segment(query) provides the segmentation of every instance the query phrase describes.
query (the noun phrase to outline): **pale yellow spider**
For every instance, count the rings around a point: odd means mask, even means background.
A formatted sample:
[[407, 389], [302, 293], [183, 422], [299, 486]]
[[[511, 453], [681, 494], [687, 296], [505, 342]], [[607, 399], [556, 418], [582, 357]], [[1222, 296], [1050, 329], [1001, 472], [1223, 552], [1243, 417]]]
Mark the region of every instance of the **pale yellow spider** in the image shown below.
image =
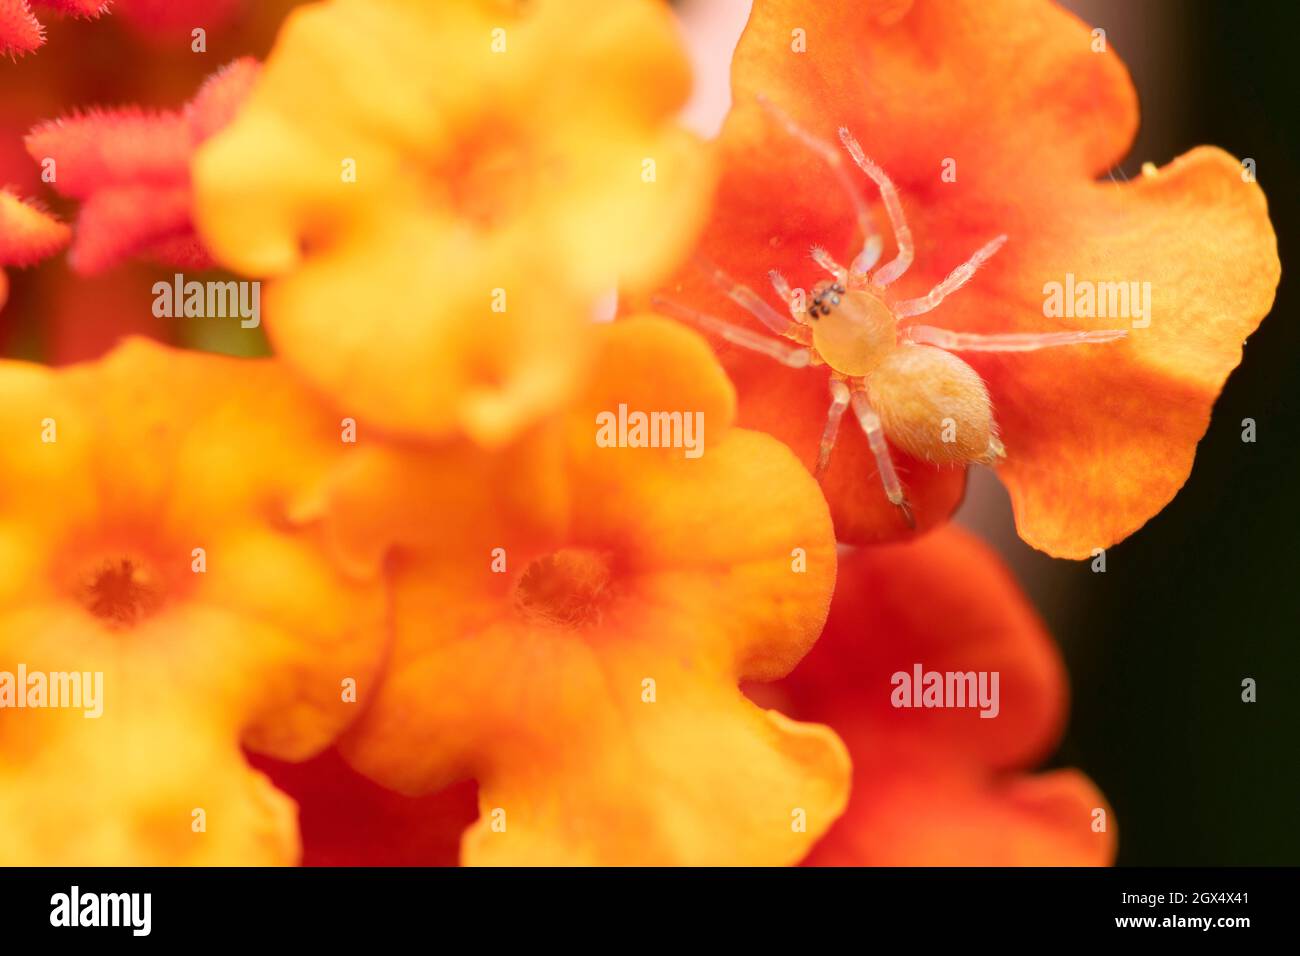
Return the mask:
[[664, 312], [696, 324], [735, 345], [764, 354], [793, 368], [828, 365], [831, 402], [815, 469], [819, 479], [827, 466], [844, 411], [851, 405], [873, 453], [886, 495], [912, 526], [912, 515], [885, 439], [919, 459], [937, 465], [993, 464], [1004, 456], [986, 386], [977, 371], [950, 351], [1027, 351], [1056, 346], [1110, 342], [1126, 336], [1127, 330], [989, 334], [960, 333], [925, 325], [900, 325], [900, 321], [927, 313], [971, 279], [1008, 239], [1002, 234], [989, 241], [923, 297], [897, 300], [889, 296], [887, 287], [905, 273], [913, 261], [913, 242], [894, 183], [865, 153], [846, 127], [838, 135], [855, 164], [877, 185], [896, 240], [897, 255], [869, 277], [883, 249], [865, 199], [849, 177], [840, 153], [760, 97], [761, 104], [794, 137], [829, 163], [851, 199], [865, 243], [848, 270], [817, 246], [811, 257], [834, 277], [815, 284], [810, 302], [805, 302], [776, 270], [768, 273], [776, 293], [788, 304], [788, 319], [751, 290], [715, 267], [705, 268], [712, 282], [773, 332], [798, 344], [793, 346], [659, 296], [652, 301]]

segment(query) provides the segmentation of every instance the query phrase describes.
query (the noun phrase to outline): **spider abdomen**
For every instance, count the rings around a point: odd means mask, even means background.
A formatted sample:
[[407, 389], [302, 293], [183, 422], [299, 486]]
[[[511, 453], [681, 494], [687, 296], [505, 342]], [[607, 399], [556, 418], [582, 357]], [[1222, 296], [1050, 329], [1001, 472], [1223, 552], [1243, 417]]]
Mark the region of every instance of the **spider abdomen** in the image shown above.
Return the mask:
[[892, 443], [917, 458], [935, 464], [960, 464], [991, 461], [998, 446], [989, 393], [979, 374], [959, 357], [936, 347], [904, 344], [887, 354], [866, 380], [868, 398], [881, 420], [886, 435]]

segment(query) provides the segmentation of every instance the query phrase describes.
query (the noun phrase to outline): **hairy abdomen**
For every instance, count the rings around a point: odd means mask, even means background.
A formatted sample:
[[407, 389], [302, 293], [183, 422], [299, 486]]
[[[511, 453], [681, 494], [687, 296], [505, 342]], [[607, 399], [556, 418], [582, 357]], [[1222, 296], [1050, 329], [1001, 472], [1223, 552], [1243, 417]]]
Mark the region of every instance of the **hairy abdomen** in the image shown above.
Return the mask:
[[991, 461], [995, 427], [989, 395], [980, 375], [959, 357], [932, 346], [905, 345], [891, 351], [865, 381], [870, 402], [881, 418], [885, 433], [893, 444], [919, 459], [936, 464], [959, 464]]

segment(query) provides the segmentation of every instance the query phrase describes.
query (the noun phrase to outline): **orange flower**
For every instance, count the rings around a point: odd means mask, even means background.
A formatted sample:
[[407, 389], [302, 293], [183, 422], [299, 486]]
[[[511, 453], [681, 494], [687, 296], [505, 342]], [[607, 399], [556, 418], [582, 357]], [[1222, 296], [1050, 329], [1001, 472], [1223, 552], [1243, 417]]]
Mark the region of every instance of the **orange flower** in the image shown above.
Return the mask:
[[[790, 677], [759, 695], [801, 718], [829, 723], [847, 742], [854, 764], [854, 783], [848, 809], [808, 858], [810, 864], [942, 866], [959, 865], [1107, 865], [1115, 853], [1115, 826], [1103, 797], [1085, 777], [1072, 769], [1027, 776], [1020, 770], [1041, 761], [1059, 739], [1066, 711], [1066, 682], [1059, 654], [997, 555], [968, 534], [950, 526], [910, 543], [861, 549], [842, 561], [828, 625], [816, 646]], [[924, 692], [927, 672], [976, 676], [966, 707], [896, 706]], [[923, 676], [919, 687], [914, 680], [918, 665]]]
[[[1138, 121], [1134, 91], [1121, 62], [1071, 16], [1038, 0], [970, 0], [810, 5], [789, 0], [758, 0], [733, 62], [733, 111], [720, 138], [724, 174], [703, 257], [754, 286], [775, 268], [799, 285], [817, 277], [806, 256], [813, 243], [852, 265], [852, 286], [880, 251], [863, 233], [891, 220], [865, 170], [880, 169], [894, 181], [916, 253], [910, 269], [882, 293], [888, 310], [905, 316], [900, 340], [938, 343], [970, 362], [943, 376], [905, 370], [865, 386], [891, 442], [885, 448], [922, 528], [943, 521], [961, 498], [965, 467], [941, 469], [931, 462], [995, 461], [1012, 498], [1021, 537], [1053, 555], [1078, 558], [1123, 539], [1161, 509], [1182, 486], [1224, 379], [1240, 360], [1242, 343], [1270, 309], [1280, 269], [1263, 194], [1242, 164], [1216, 149], [1200, 148], [1127, 184], [1097, 179], [1127, 152]], [[780, 436], [810, 465], [816, 460], [830, 401], [825, 374], [781, 367], [766, 357], [727, 347], [722, 357], [740, 392], [740, 423]], [[876, 471], [889, 472], [857, 427], [842, 430], [823, 482], [841, 540], [866, 543], [906, 534], [905, 516], [885, 499]], [[666, 296], [701, 311], [717, 312], [726, 300], [697, 275], [686, 275]], [[1126, 339], [1004, 355], [981, 350], [1054, 344], [1074, 331], [1126, 330]], [[761, 95], [828, 147], [820, 155], [760, 107]], [[947, 298], [922, 320], [909, 316], [946, 277]], [[855, 134], [873, 165], [840, 148], [837, 126]], [[906, 345], [899, 354], [938, 363], [937, 349]], [[978, 273], [948, 273], [979, 250]], [[791, 337], [818, 334], [805, 310]], [[753, 317], [734, 307], [727, 319], [757, 330]], [[882, 262], [890, 263], [903, 246], [885, 237]], [[842, 184], [870, 199], [860, 214]], [[901, 263], [877, 271], [871, 281], [896, 278]], [[947, 437], [948, 422], [979, 426]]]
[[[51, 255], [67, 243], [70, 233], [68, 227], [30, 204], [23, 201], [7, 189], [0, 188], [0, 266], [27, 266]], [[4, 306], [8, 296], [8, 280], [0, 268], [0, 309]]]
[[[754, 707], [738, 690], [739, 679], [773, 680], [789, 672], [821, 630], [835, 572], [835, 548], [825, 503], [792, 454], [770, 436], [732, 428], [734, 392], [702, 339], [663, 320], [644, 318], [597, 328], [596, 374], [566, 413], [506, 452], [489, 455], [464, 445], [436, 451], [372, 446], [355, 459], [330, 504], [338, 540], [354, 561], [374, 561], [390, 541], [396, 635], [385, 683], [341, 748], [358, 770], [405, 794], [429, 793], [466, 777], [478, 780], [480, 819], [465, 834], [460, 855], [466, 864], [796, 863], [842, 809], [849, 770], [841, 746], [830, 731]], [[635, 413], [677, 413], [679, 447], [640, 447]]]
[[[0, 363], [0, 772], [0, 828], [9, 836], [0, 851], [2, 862], [53, 864], [294, 863], [298, 844], [292, 805], [242, 760], [239, 745], [283, 759], [302, 760], [326, 747], [356, 712], [344, 682], [367, 688], [377, 672], [384, 641], [384, 602], [378, 583], [344, 575], [323, 556], [317, 529], [290, 517], [344, 452], [338, 428], [274, 362], [243, 361], [172, 350], [136, 339], [97, 363], [57, 371], [16, 362]], [[56, 709], [53, 675], [79, 675], [77, 698], [66, 676]], [[36, 701], [32, 674], [50, 691]]]
[[30, 156], [53, 173], [52, 184], [61, 195], [82, 201], [70, 258], [75, 271], [95, 275], [137, 254], [193, 269], [211, 268], [213, 260], [194, 235], [191, 213], [190, 159], [200, 144], [230, 122], [258, 76], [259, 65], [249, 57], [230, 63], [212, 75], [183, 110], [148, 113], [132, 107], [65, 117], [37, 125], [25, 139]]
[[[408, 0], [333, 0], [296, 9], [287, 19], [259, 84], [236, 122], [202, 149], [195, 163], [199, 230], [220, 261], [239, 272], [273, 278], [264, 298], [268, 333], [276, 350], [354, 414], [408, 436], [437, 437], [463, 432], [485, 444], [499, 444], [570, 396], [584, 357], [580, 328], [597, 297], [620, 283], [640, 288], [661, 280], [696, 234], [710, 181], [705, 157], [669, 119], [688, 94], [689, 74], [668, 8], [650, 0], [546, 0], [518, 6], [478, 0], [437, 4]], [[433, 48], [439, 51], [438, 69], [428, 68]]]

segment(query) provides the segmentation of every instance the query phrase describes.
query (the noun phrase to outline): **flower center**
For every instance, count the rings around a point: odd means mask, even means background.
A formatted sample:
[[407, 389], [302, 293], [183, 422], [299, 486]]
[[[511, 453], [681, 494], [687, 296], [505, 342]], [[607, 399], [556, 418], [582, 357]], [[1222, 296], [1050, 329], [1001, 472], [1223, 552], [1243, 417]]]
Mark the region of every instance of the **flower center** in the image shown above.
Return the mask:
[[612, 575], [612, 560], [608, 553], [582, 548], [565, 548], [533, 560], [525, 568], [515, 584], [513, 598], [515, 605], [526, 618], [533, 621], [574, 628], [599, 623], [602, 609], [609, 600]]
[[134, 557], [120, 557], [106, 560], [90, 572], [81, 595], [82, 604], [96, 617], [115, 628], [128, 628], [152, 614], [162, 602], [162, 592], [157, 577], [146, 563]]
[[544, 161], [533, 136], [514, 129], [505, 122], [485, 122], [459, 136], [454, 154], [438, 171], [437, 180], [445, 191], [446, 202], [456, 216], [484, 231], [491, 231], [508, 223], [522, 212], [539, 189], [553, 163]]

